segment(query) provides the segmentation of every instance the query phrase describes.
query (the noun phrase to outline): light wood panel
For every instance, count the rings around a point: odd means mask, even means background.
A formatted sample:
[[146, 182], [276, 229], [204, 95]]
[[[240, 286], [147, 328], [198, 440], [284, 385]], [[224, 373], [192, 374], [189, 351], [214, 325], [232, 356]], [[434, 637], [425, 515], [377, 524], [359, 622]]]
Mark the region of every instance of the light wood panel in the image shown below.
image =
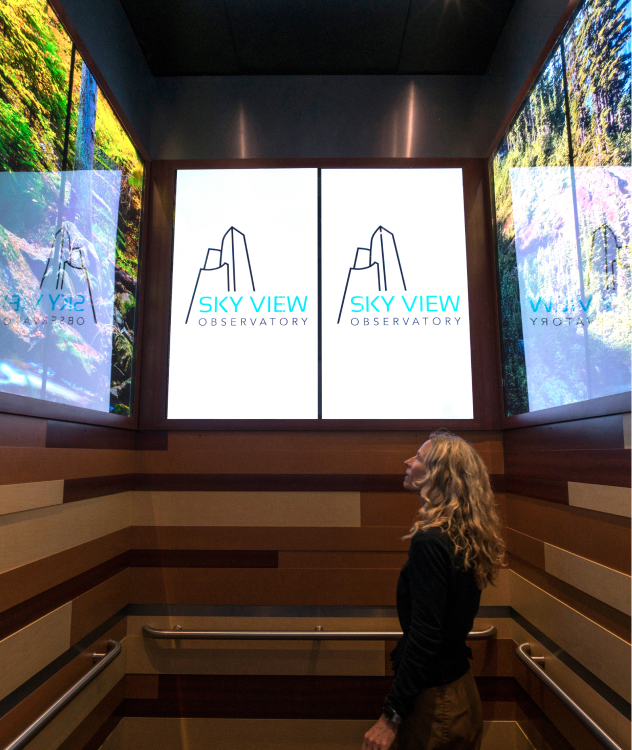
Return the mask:
[[[300, 747], [305, 750], [359, 750], [365, 732], [373, 725], [374, 720], [338, 720], [198, 719], [125, 717], [102, 746], [101, 750], [154, 750], [161, 747], [167, 747], [171, 750], [225, 750], [293, 750]], [[482, 750], [532, 750], [533, 747], [514, 721], [502, 722], [484, 722], [484, 729]]]
[[630, 698], [630, 645], [605, 629], [512, 571], [511, 594], [511, 606], [536, 627], [557, 643], [574, 658], [629, 702]]
[[568, 482], [569, 505], [605, 513], [627, 517], [631, 517], [631, 492], [629, 488], [595, 484], [588, 484], [576, 482]]
[[630, 575], [630, 521], [618, 516], [599, 513], [589, 510], [555, 504], [544, 501], [507, 493], [507, 523], [512, 529]]
[[545, 570], [549, 573], [613, 607], [629, 615], [631, 614], [631, 577], [607, 567], [549, 544], [544, 544]]
[[133, 525], [179, 526], [216, 526], [299, 527], [360, 527], [360, 493], [344, 492], [135, 492], [132, 521]]
[[71, 604], [68, 603], [6, 638], [0, 641], [0, 699], [6, 696], [68, 649], [70, 644]]
[[53, 750], [61, 745], [81, 723], [125, 676], [126, 652], [126, 641], [122, 640], [123, 653], [113, 662], [70, 703], [36, 738], [29, 743], [28, 750]]
[[530, 643], [532, 656], [544, 656], [546, 660], [545, 670], [582, 708], [618, 742], [627, 750], [631, 747], [630, 733], [632, 728], [630, 721], [626, 718], [606, 700], [529, 633], [518, 623], [512, 620], [512, 625], [514, 646], [524, 643]]
[[63, 480], [52, 480], [54, 481], [0, 485], [0, 515], [14, 513], [63, 503]]
[[130, 494], [125, 493], [117, 495], [96, 498], [78, 503], [67, 504], [0, 517], [0, 548], [2, 552], [0, 559], [0, 572], [42, 559], [70, 548], [126, 528], [129, 524], [128, 511], [133, 501]]

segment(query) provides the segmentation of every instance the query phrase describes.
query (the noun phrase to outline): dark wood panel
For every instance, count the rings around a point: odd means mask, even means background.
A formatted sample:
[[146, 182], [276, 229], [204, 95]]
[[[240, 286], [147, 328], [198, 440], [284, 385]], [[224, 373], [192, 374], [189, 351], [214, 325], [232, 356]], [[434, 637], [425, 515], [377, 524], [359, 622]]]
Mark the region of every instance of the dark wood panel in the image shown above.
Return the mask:
[[72, 646], [123, 609], [130, 602], [129, 593], [129, 575], [130, 569], [126, 569], [73, 599], [71, 617], [70, 640]]
[[0, 413], [0, 446], [6, 447], [37, 448], [45, 447], [46, 435], [46, 420], [13, 414], [4, 414]]
[[135, 450], [135, 431], [119, 429], [94, 425], [81, 424], [70, 422], [48, 420], [46, 434], [46, 448], [74, 448], [97, 449]]
[[131, 549], [128, 555], [128, 563], [130, 567], [200, 568], [278, 568], [278, 552], [270, 550], [207, 550]]
[[630, 575], [630, 519], [587, 510], [509, 494], [507, 498], [507, 522], [509, 527], [523, 534], [543, 541]]
[[129, 601], [136, 604], [291, 605], [323, 605], [394, 606], [398, 569], [268, 569], [262, 568], [236, 569], [162, 568], [129, 568], [130, 586]]
[[[163, 473], [148, 474], [127, 474], [69, 479], [64, 482], [64, 502], [72, 502], [131, 490], [156, 491], [304, 491], [402, 493], [403, 474], [211, 474], [189, 473], [185, 474]], [[489, 475], [493, 488], [498, 492], [503, 484], [503, 475]]]
[[362, 492], [361, 497], [361, 526], [382, 526], [407, 525], [411, 526], [420, 508], [419, 496], [415, 493], [404, 492], [394, 493], [374, 493]]
[[64, 488], [63, 503], [74, 502], [91, 498], [126, 492], [133, 489], [137, 474], [122, 474], [118, 475], [114, 475], [68, 479], [64, 479]]
[[[130, 548], [130, 529], [124, 529], [21, 566], [0, 574], [0, 611], [6, 610], [50, 590], [59, 585], [72, 580], [78, 581], [77, 576], [95, 569], [99, 566], [116, 558], [122, 566], [128, 564], [124, 556]], [[86, 581], [92, 580], [88, 575]], [[118, 569], [115, 564], [114, 570]]]
[[138, 430], [136, 433], [136, 450], [157, 450], [164, 451], [168, 450], [168, 432], [165, 430]]
[[545, 557], [544, 542], [516, 531], [510, 528], [505, 528], [505, 538], [508, 552], [543, 570], [545, 569]]
[[[91, 589], [119, 574], [127, 568], [127, 555], [123, 554], [99, 565], [18, 604], [6, 610], [0, 614], [0, 640], [31, 623], [64, 604], [75, 599]], [[94, 627], [105, 621], [108, 617], [103, 617]], [[89, 628], [84, 634], [90, 632], [94, 628]]]
[[515, 451], [521, 451], [607, 449], [615, 450], [624, 448], [623, 424], [621, 415], [611, 415], [587, 419], [570, 421], [524, 428], [505, 430], [503, 434], [503, 445], [506, 455]]
[[619, 450], [560, 450], [546, 451], [542, 450], [510, 451], [505, 452], [505, 476], [533, 477], [538, 479], [572, 481], [624, 487], [631, 487], [631, 450], [621, 449]]
[[86, 750], [90, 747], [98, 749], [106, 738], [114, 729], [122, 717], [113, 715], [124, 699], [124, 692], [125, 678], [124, 676], [73, 731], [56, 750]]
[[538, 567], [510, 553], [509, 556], [510, 568], [521, 576], [556, 598], [613, 633], [626, 642], [630, 644], [630, 637], [631, 617], [557, 578]]
[[381, 551], [398, 552], [407, 551], [410, 541], [401, 539], [409, 530], [410, 526], [321, 528], [317, 527], [201, 527], [197, 526], [167, 527], [144, 526], [131, 528], [132, 547], [148, 549], [201, 549], [232, 550], [246, 549], [263, 550], [281, 550], [358, 551], [377, 552]]
[[562, 504], [568, 505], [569, 501], [568, 486], [568, 480], [543, 479], [525, 476], [514, 476], [506, 473], [505, 478], [505, 484], [506, 492], [527, 496]]

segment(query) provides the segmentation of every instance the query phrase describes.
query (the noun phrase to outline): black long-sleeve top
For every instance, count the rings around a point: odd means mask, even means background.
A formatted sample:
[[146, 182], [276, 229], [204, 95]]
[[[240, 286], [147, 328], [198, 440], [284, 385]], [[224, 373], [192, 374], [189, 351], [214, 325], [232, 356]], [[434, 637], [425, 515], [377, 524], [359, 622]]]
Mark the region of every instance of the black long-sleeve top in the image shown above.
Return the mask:
[[419, 530], [411, 539], [408, 561], [403, 566], [397, 585], [397, 609], [403, 635], [391, 655], [395, 677], [384, 706], [395, 710], [403, 719], [413, 711], [415, 699], [424, 689], [453, 682], [463, 676], [468, 670], [471, 651], [465, 642], [479, 607], [481, 592], [476, 583], [473, 571], [464, 569], [447, 534], [439, 529]]

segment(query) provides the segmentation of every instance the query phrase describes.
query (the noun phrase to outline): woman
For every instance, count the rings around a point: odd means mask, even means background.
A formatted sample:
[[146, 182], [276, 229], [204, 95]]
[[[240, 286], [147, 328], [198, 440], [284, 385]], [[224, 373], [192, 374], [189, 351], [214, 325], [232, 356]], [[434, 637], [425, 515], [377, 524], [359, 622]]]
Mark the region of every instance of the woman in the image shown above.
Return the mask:
[[397, 607], [403, 635], [391, 655], [395, 676], [380, 719], [365, 735], [361, 750], [479, 750], [482, 737], [482, 716], [480, 700], [469, 665], [470, 651], [465, 642], [479, 607], [481, 589], [493, 581], [504, 555], [499, 522], [487, 471], [480, 457], [467, 442], [445, 430], [432, 433], [414, 457], [408, 459], [404, 488], [421, 493], [421, 507], [410, 533], [409, 559], [402, 569], [397, 586]]

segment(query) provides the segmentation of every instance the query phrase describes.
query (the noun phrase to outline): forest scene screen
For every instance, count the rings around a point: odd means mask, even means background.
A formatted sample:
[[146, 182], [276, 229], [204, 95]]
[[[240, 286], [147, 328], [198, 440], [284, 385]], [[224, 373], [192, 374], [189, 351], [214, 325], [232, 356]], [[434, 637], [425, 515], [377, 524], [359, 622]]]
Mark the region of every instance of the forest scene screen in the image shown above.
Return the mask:
[[46, 0], [0, 0], [0, 391], [101, 411], [129, 415], [132, 407], [132, 383], [141, 207], [144, 163], [73, 42]]
[[574, 14], [493, 157], [493, 174], [505, 408], [508, 416], [630, 391], [630, 335], [632, 294], [630, 260], [631, 99], [630, 94], [630, 3], [626, 0], [585, 0]]

